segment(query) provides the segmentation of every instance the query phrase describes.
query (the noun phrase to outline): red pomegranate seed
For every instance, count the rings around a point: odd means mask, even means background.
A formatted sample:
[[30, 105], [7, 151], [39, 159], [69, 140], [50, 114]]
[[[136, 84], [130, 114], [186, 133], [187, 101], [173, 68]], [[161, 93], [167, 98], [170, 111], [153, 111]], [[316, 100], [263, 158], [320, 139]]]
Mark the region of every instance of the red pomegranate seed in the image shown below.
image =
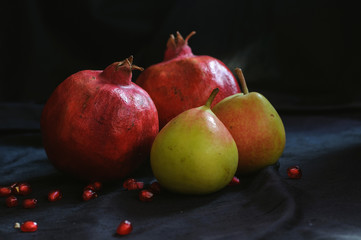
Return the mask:
[[289, 167], [287, 170], [288, 177], [291, 179], [300, 179], [302, 176], [302, 172], [300, 168], [298, 167], [300, 166], [291, 166], [293, 167]]
[[49, 192], [48, 195], [48, 199], [50, 202], [54, 202], [61, 199], [62, 197], [62, 192], [61, 194], [60, 190], [53, 190]]
[[143, 189], [144, 187], [144, 182], [136, 182], [137, 186], [137, 189]]
[[240, 181], [238, 177], [234, 176], [229, 184], [231, 186], [237, 185], [240, 184]]
[[28, 221], [24, 222], [22, 225], [21, 223], [20, 230], [23, 232], [33, 232], [37, 231], [38, 227], [36, 222], [32, 221]]
[[37, 203], [37, 199], [33, 198], [28, 198], [30, 199], [24, 199], [23, 202], [23, 207], [26, 208], [35, 208]]
[[82, 198], [84, 201], [88, 201], [90, 200], [98, 197], [97, 193], [90, 189], [87, 189], [83, 191]]
[[130, 233], [131, 233], [131, 232], [133, 228], [131, 222], [127, 220], [125, 220], [121, 222], [116, 231], [118, 233], [116, 234], [122, 235], [126, 235]]
[[12, 195], [6, 198], [6, 203], [7, 207], [14, 207], [18, 205], [18, 201], [17, 197], [16, 197]]
[[149, 190], [154, 194], [159, 194], [161, 191], [161, 184], [160, 186], [159, 182], [155, 181], [156, 182], [152, 182], [150, 185], [150, 186]]
[[95, 191], [99, 191], [102, 187], [102, 183], [100, 182], [96, 182], [98, 181], [92, 183], [92, 184], [95, 190]]
[[9, 196], [10, 195], [12, 191], [10, 187], [0, 187], [0, 197], [7, 196]]
[[137, 182], [130, 182], [129, 184], [128, 182], [127, 189], [128, 190], [137, 190], [138, 189], [138, 185]]
[[139, 199], [144, 202], [149, 202], [153, 200], [153, 198], [154, 194], [151, 191], [147, 190], [143, 190], [139, 192]]
[[85, 190], [89, 189], [93, 191], [99, 191], [101, 189], [102, 185], [100, 182], [96, 182], [89, 184], [83, 189]]
[[134, 178], [130, 178], [126, 180], [123, 183], [123, 188], [125, 188], [127, 190], [132, 190], [143, 189], [144, 187], [144, 182], [138, 181], [137, 182]]
[[17, 185], [16, 184], [15, 188], [12, 188], [15, 190], [16, 194], [23, 195], [27, 195], [31, 193], [31, 188], [29, 184], [27, 183], [21, 183]]
[[134, 178], [130, 178], [126, 180], [123, 182], [123, 188], [129, 190], [129, 185], [132, 184], [133, 186], [136, 181]]
[[86, 187], [84, 187], [83, 191], [88, 190], [90, 190], [95, 191], [95, 187], [91, 184], [87, 185]]

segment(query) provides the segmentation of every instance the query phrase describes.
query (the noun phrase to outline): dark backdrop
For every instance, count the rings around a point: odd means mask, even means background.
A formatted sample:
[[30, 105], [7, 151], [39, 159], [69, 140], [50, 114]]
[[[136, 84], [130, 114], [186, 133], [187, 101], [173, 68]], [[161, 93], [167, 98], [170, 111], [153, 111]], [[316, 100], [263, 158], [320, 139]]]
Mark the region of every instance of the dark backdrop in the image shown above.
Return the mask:
[[116, 0], [44, 1], [6, 1], [1, 8], [1, 59], [0, 102], [27, 102], [44, 103], [58, 84], [70, 75], [78, 71], [88, 69], [103, 69], [111, 63], [134, 55], [136, 65], [147, 67], [162, 60], [166, 42], [170, 34], [179, 30], [184, 37], [194, 30], [198, 32], [189, 42], [195, 55], [210, 55], [224, 61], [232, 70], [236, 67], [241, 67], [244, 71], [250, 90], [263, 92], [277, 108], [318, 107], [332, 107], [339, 104], [353, 106], [359, 104], [361, 99], [358, 87], [361, 75], [360, 64], [361, 21], [359, 17], [360, 9], [346, 1], [332, 1], [322, 0], [310, 1], [288, 0], [186, 1], [165, 1], [155, 5], [155, 1], [120, 1]]

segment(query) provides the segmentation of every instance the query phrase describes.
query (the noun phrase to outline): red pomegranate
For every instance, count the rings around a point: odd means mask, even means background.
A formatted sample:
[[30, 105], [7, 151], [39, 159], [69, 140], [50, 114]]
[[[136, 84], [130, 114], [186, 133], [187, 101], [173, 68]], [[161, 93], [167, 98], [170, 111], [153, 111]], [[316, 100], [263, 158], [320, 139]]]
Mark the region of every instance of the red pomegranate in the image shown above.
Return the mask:
[[131, 82], [132, 69], [143, 69], [132, 64], [133, 56], [123, 61], [113, 63], [103, 71], [97, 70], [84, 70], [70, 76], [57, 87], [48, 100], [43, 110], [41, 118], [41, 127], [44, 147], [49, 159], [58, 169], [85, 180], [109, 181], [125, 177], [138, 167], [149, 157], [151, 145], [159, 129], [158, 116], [156, 108], [149, 95], [142, 88]]
[[213, 102], [212, 106], [221, 100], [226, 97], [241, 92], [236, 79], [228, 68], [219, 60], [209, 56], [194, 56], [191, 49], [188, 45], [188, 39], [196, 33], [193, 31], [184, 39], [178, 31], [176, 37], [170, 35], [164, 57], [164, 61], [151, 66], [141, 73], [135, 82], [148, 92], [155, 104], [158, 110], [160, 127], [162, 128], [167, 122], [185, 110], [203, 105], [209, 97], [209, 92], [216, 88], [219, 88], [219, 93]]

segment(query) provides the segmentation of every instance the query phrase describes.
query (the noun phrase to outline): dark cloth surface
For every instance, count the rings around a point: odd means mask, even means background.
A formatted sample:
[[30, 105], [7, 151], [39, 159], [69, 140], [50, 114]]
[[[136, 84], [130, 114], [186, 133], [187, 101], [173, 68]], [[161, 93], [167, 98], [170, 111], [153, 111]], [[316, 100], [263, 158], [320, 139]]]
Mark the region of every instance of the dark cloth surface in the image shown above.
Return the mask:
[[[280, 112], [286, 128], [287, 141], [285, 150], [277, 165], [268, 167], [257, 174], [246, 178], [240, 178], [241, 184], [236, 186], [229, 186], [216, 193], [203, 196], [187, 196], [174, 194], [164, 191], [151, 202], [142, 202], [138, 200], [138, 191], [124, 191], [121, 181], [105, 185], [98, 198], [84, 203], [81, 199], [81, 191], [86, 184], [56, 171], [49, 162], [42, 146], [39, 125], [39, 119], [42, 105], [30, 104], [0, 104], [0, 186], [23, 181], [32, 184], [33, 192], [28, 196], [38, 198], [38, 206], [34, 209], [24, 209], [20, 206], [8, 209], [4, 204], [5, 198], [1, 196], [0, 213], [0, 239], [115, 239], [120, 237], [114, 234], [121, 220], [128, 219], [133, 223], [134, 229], [130, 235], [123, 238], [136, 239], [361, 239], [361, 203], [360, 178], [361, 162], [361, 114], [360, 109], [332, 111], [308, 112]], [[39, 229], [34, 233], [22, 233], [13, 227], [15, 222], [21, 222], [32, 219], [38, 223]], [[145, 165], [131, 176], [148, 183], [154, 180], [149, 165]], [[287, 179], [286, 168], [298, 164], [303, 171], [303, 178], [296, 180]], [[46, 200], [47, 192], [55, 188], [60, 188], [64, 195], [60, 201], [51, 203]]]

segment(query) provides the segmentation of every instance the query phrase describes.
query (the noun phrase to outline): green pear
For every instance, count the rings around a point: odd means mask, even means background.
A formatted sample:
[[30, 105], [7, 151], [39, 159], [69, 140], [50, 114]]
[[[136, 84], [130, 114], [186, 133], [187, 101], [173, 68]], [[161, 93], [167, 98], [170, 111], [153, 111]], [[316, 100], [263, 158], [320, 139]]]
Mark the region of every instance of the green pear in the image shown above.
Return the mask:
[[220, 190], [230, 183], [237, 169], [238, 159], [238, 154], [237, 147], [233, 138], [230, 133], [224, 125], [215, 115], [210, 108], [212, 102], [219, 90], [214, 89], [205, 105], [187, 110], [177, 116], [167, 123], [158, 134], [155, 139], [152, 146], [150, 160], [153, 173], [156, 178], [163, 187], [174, 192], [186, 194], [208, 194]]
[[280, 116], [270, 102], [262, 95], [256, 92], [249, 92], [241, 69], [236, 68], [236, 73], [241, 83], [242, 93], [236, 94], [225, 98], [215, 105], [212, 110], [216, 115], [225, 125], [232, 135], [237, 145], [238, 151], [238, 174], [248, 174], [253, 173], [269, 165], [275, 164], [282, 154], [285, 146], [286, 138], [284, 126]]

